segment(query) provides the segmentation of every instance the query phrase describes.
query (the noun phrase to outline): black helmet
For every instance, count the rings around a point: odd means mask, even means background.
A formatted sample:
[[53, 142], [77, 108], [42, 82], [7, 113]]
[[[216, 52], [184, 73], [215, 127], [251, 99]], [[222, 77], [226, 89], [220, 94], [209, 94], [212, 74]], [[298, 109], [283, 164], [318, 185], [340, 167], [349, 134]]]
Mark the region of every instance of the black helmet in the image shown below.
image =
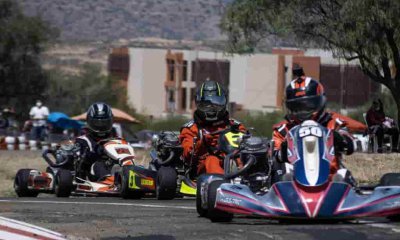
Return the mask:
[[292, 81], [286, 88], [286, 107], [289, 113], [289, 117], [293, 120], [301, 121], [308, 120], [318, 120], [318, 118], [325, 109], [326, 102], [326, 98], [324, 90], [322, 84], [315, 80], [310, 78], [306, 78], [304, 79], [300, 78]]
[[299, 65], [298, 64], [294, 64], [294, 65], [292, 69], [292, 73], [294, 77], [300, 77], [305, 75], [303, 68]]
[[111, 108], [107, 104], [99, 102], [98, 102], [91, 105], [88, 110], [86, 119], [88, 128], [91, 132], [98, 136], [104, 136], [110, 133], [112, 129], [113, 121], [113, 116]]
[[197, 109], [195, 114], [199, 117], [201, 121], [210, 122], [214, 122], [220, 120], [224, 117], [226, 113], [226, 109], [227, 99], [224, 91], [220, 85], [214, 81], [208, 80], [203, 83], [197, 92], [195, 101]]

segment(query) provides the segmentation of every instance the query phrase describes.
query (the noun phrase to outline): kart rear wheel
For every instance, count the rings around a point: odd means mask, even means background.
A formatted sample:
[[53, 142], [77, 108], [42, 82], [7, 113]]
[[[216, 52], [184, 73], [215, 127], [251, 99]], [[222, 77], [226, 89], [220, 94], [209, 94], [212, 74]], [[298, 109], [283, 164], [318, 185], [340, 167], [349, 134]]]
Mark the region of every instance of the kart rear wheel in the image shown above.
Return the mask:
[[221, 184], [226, 183], [228, 182], [224, 180], [215, 180], [210, 183], [208, 187], [208, 192], [207, 196], [208, 200], [208, 208], [207, 217], [213, 222], [228, 222], [232, 221], [233, 217], [233, 214], [229, 213], [216, 209], [215, 208], [216, 197], [217, 191]]
[[400, 173], [387, 173], [383, 175], [380, 180], [379, 186], [400, 186]]
[[55, 176], [55, 187], [54, 191], [56, 196], [59, 197], [63, 197], [67, 198], [70, 196], [73, 189], [73, 177], [70, 170], [60, 169], [56, 172], [58, 173]]
[[119, 174], [120, 181], [121, 193], [121, 197], [124, 199], [141, 199], [144, 195], [144, 193], [140, 191], [136, 190], [131, 190], [129, 187], [129, 170], [130, 172], [129, 166], [125, 167], [122, 167], [122, 171], [120, 175]]
[[38, 191], [28, 189], [28, 184], [30, 172], [33, 169], [20, 169], [17, 173], [15, 178], [14, 181], [14, 189], [18, 197], [37, 197], [39, 193]]
[[207, 209], [205, 209], [202, 207], [201, 192], [201, 178], [200, 176], [197, 180], [196, 187], [196, 208], [197, 212], [199, 215], [199, 217], [206, 217], [207, 215]]
[[177, 173], [175, 169], [171, 167], [162, 167], [158, 170], [157, 174], [156, 187], [156, 195], [158, 200], [171, 200], [175, 198], [177, 187]]

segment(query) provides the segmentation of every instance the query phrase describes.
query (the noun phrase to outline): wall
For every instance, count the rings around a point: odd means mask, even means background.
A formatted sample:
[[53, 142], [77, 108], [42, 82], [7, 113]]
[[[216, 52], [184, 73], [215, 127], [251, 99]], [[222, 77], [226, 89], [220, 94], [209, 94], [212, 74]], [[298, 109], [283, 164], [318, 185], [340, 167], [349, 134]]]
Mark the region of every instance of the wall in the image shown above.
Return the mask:
[[165, 102], [164, 98], [165, 94], [164, 82], [167, 73], [165, 57], [167, 51], [159, 49], [142, 49], [130, 48], [129, 52], [130, 56], [130, 74], [128, 80], [128, 103], [132, 106], [139, 112], [145, 114], [149, 114], [159, 116], [164, 112]]
[[[278, 74], [278, 55], [257, 54], [250, 57], [247, 62], [246, 75], [246, 80], [245, 78], [246, 85], [244, 93], [245, 95], [243, 103], [242, 101], [237, 103], [242, 104], [244, 109], [259, 111], [269, 111], [274, 109], [277, 107], [276, 103], [277, 99], [278, 81], [277, 82]], [[232, 77], [232, 82], [236, 80]]]

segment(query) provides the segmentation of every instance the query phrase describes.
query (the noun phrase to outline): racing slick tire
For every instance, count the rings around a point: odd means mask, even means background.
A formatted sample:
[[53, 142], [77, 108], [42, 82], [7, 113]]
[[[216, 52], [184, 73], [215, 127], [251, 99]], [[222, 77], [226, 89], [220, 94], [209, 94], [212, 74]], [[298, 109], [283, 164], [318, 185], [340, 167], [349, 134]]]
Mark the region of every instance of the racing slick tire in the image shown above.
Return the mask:
[[67, 198], [70, 196], [73, 189], [73, 177], [70, 170], [60, 169], [56, 172], [58, 173], [55, 176], [55, 186], [54, 191], [56, 196], [58, 197], [62, 197]]
[[[400, 173], [387, 173], [382, 176], [380, 180], [379, 186], [400, 186]], [[395, 222], [399, 222], [400, 220], [400, 215], [398, 214], [398, 215], [387, 216], [388, 219]]]
[[129, 173], [130, 169], [129, 166], [123, 166], [122, 169], [120, 177], [121, 197], [124, 199], [141, 199], [144, 195], [144, 193], [140, 191], [134, 191], [130, 190], [129, 185]]
[[37, 197], [39, 193], [38, 191], [28, 189], [28, 183], [30, 172], [33, 169], [20, 169], [17, 173], [15, 178], [14, 181], [14, 189], [18, 197]]
[[198, 177], [196, 187], [196, 208], [197, 212], [199, 215], [199, 217], [206, 217], [207, 215], [207, 209], [205, 209], [202, 207], [201, 190], [201, 181], [202, 177]]
[[380, 180], [379, 186], [400, 186], [400, 173], [387, 173], [383, 175]]
[[208, 185], [207, 204], [208, 209], [207, 212], [207, 217], [213, 222], [228, 222], [232, 221], [233, 217], [233, 214], [229, 213], [216, 209], [215, 208], [216, 197], [217, 191], [221, 184], [226, 183], [228, 182], [224, 180], [214, 180]]
[[175, 169], [171, 167], [162, 167], [158, 170], [157, 174], [156, 185], [156, 195], [158, 200], [171, 200], [175, 197], [177, 189], [177, 173]]

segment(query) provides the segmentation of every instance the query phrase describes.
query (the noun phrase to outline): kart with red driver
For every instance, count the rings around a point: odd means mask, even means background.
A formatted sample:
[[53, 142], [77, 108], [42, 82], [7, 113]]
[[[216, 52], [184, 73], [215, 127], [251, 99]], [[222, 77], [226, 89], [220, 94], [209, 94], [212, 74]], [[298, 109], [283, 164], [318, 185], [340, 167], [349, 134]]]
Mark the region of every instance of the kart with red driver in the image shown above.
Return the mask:
[[[240, 158], [245, 164], [242, 169], [232, 172], [225, 172], [221, 179], [209, 181], [206, 177], [201, 183], [201, 197], [198, 203], [200, 207], [199, 215], [207, 217], [213, 221], [232, 221], [234, 214], [256, 216], [281, 220], [330, 220], [339, 221], [364, 217], [387, 217], [391, 219], [398, 219], [400, 215], [400, 174], [396, 173], [385, 174], [377, 186], [370, 186], [372, 191], [364, 191], [347, 180], [338, 172], [335, 176], [330, 176], [330, 164], [334, 159], [335, 155], [334, 136], [334, 131], [326, 128], [314, 121], [308, 120], [290, 130], [286, 137], [287, 143], [287, 149], [283, 155], [287, 155], [287, 160], [293, 167], [292, 172], [285, 175], [283, 180], [275, 183], [265, 191], [252, 187], [246, 180], [253, 166], [265, 161], [260, 153], [265, 152], [260, 145], [255, 144], [256, 140], [251, 138], [242, 140]], [[225, 160], [226, 163], [231, 161], [231, 156], [227, 156]]]

